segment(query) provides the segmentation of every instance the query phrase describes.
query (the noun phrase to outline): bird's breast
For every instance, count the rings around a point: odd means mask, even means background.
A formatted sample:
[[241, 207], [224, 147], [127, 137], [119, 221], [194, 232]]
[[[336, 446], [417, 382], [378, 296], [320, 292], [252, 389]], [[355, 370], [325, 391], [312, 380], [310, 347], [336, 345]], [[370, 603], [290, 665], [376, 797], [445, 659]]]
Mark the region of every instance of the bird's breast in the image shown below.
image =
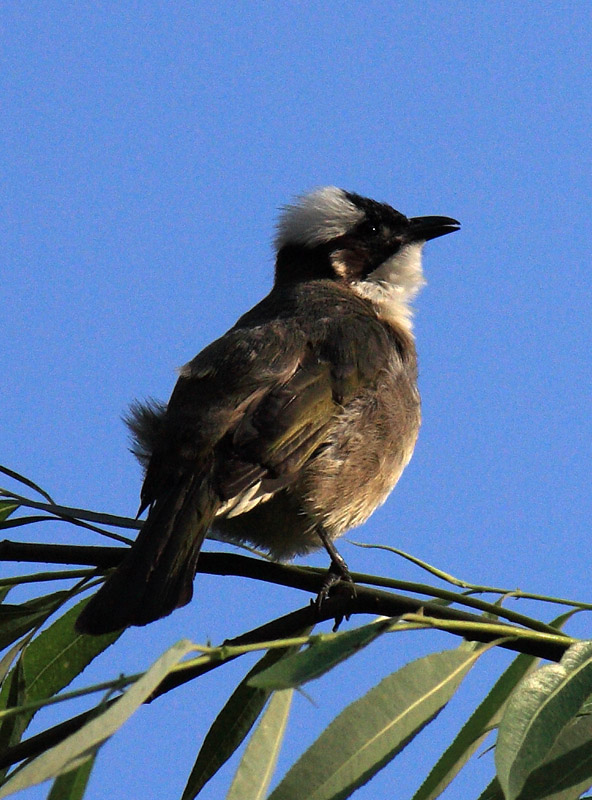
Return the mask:
[[345, 407], [337, 417], [324, 445], [310, 462], [303, 476], [301, 491], [307, 511], [320, 521], [332, 536], [339, 536], [347, 530], [364, 522], [378, 506], [384, 502], [398, 481], [413, 452], [420, 424], [420, 402], [414, 378], [403, 371], [386, 369], [380, 373], [376, 384], [365, 389]]

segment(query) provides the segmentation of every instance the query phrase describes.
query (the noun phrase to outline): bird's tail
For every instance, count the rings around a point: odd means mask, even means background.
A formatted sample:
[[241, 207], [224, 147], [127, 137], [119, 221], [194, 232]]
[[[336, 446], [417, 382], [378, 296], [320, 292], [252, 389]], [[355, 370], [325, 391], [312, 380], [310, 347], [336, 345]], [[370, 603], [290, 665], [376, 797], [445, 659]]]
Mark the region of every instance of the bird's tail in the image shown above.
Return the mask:
[[84, 608], [75, 625], [79, 632], [97, 635], [116, 631], [131, 625], [144, 625], [169, 614], [176, 608], [187, 604], [192, 598], [194, 577], [201, 546], [219, 505], [215, 494], [202, 474], [182, 476], [175, 485], [155, 502], [135, 542], [121, 564]]

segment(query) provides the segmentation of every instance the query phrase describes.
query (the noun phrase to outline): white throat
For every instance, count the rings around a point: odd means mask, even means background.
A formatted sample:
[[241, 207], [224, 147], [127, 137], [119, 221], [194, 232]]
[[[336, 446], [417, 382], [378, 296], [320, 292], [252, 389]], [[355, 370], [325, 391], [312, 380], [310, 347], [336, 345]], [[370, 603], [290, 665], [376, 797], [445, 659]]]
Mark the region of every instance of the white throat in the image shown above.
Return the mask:
[[411, 303], [425, 282], [422, 269], [422, 249], [425, 242], [416, 242], [405, 246], [371, 273], [364, 280], [353, 282], [352, 287], [358, 294], [372, 302], [377, 312], [385, 321], [398, 323], [411, 333], [412, 327], [413, 309]]

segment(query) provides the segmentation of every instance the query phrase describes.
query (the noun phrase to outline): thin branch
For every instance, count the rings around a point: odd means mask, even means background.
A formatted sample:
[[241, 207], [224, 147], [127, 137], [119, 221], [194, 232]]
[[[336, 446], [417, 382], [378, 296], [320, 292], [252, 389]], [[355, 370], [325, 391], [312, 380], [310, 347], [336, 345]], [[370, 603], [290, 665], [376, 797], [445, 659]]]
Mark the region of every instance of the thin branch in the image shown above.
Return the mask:
[[96, 572], [90, 568], [87, 569], [55, 571], [51, 572], [41, 572], [28, 575], [19, 575], [18, 577], [6, 578], [0, 578], [0, 588], [10, 586], [22, 585], [28, 583], [38, 583], [89, 577], [90, 578], [95, 576]]
[[76, 564], [88, 566], [94, 566], [105, 569], [117, 566], [121, 561], [128, 549], [121, 547], [112, 547], [46, 544], [13, 542], [9, 540], [2, 540], [0, 544], [0, 561], [8, 561], [38, 563], [69, 564]]
[[[4, 489], [0, 489], [0, 496], [14, 501], [23, 507], [46, 511], [50, 516], [43, 518], [27, 518], [28, 523], [39, 521], [44, 519], [67, 522], [94, 532], [106, 537], [129, 545], [133, 542], [130, 538], [114, 532], [105, 530], [82, 520], [90, 520], [104, 524], [119, 527], [137, 529], [141, 528], [142, 524], [139, 520], [116, 516], [104, 513], [95, 512], [82, 509], [37, 502], [21, 496]], [[13, 527], [18, 524], [18, 518], [7, 523], [3, 523], [1, 527]]]
[[522, 599], [528, 599], [557, 604], [572, 606], [581, 610], [592, 610], [592, 603], [586, 603], [579, 601], [533, 593], [517, 589], [511, 589], [472, 583], [456, 577], [439, 569], [433, 565], [399, 549], [388, 545], [353, 541], [348, 539], [351, 544], [364, 549], [376, 549], [400, 556], [444, 581], [469, 591], [469, 594], [495, 594], [505, 598], [511, 597]]
[[[433, 602], [366, 587], [356, 583], [356, 593], [344, 592], [331, 600], [339, 603], [339, 613], [324, 612], [333, 606], [328, 603], [324, 604], [322, 620], [359, 613], [366, 613], [390, 616], [422, 612], [443, 620], [471, 622], [486, 626], [488, 622], [483, 617]], [[290, 587], [316, 594], [320, 591], [325, 571], [280, 564], [235, 554], [205, 552], [201, 554], [197, 571], [209, 574], [241, 576]], [[40, 561], [55, 563], [90, 564], [103, 568], [116, 566], [127, 552], [125, 548], [42, 545], [4, 541], [0, 543], [0, 560]], [[533, 636], [533, 642], [526, 639], [505, 644], [509, 649], [532, 654], [551, 660], [558, 660], [568, 645], [560, 646], [541, 642]], [[486, 611], [495, 611], [498, 616], [516, 622], [513, 618], [517, 616], [520, 624], [531, 623], [544, 633], [558, 633], [545, 624], [478, 600], [479, 607]], [[442, 596], [442, 591], [425, 585], [402, 583], [405, 588], [430, 596], [434, 593]], [[446, 598], [458, 603], [467, 603], [467, 597], [445, 590]], [[313, 608], [309, 613], [307, 624], [312, 624], [320, 619]], [[368, 582], [373, 576], [352, 574], [354, 581]], [[484, 633], [478, 640], [488, 642], [496, 637]], [[291, 635], [291, 631], [283, 631], [281, 635]], [[469, 604], [475, 604], [475, 599], [470, 597]], [[495, 624], [495, 620], [489, 620], [489, 624]], [[344, 604], [341, 594], [346, 595]]]
[[[351, 573], [356, 584], [358, 598], [364, 598], [365, 607], [353, 606], [346, 613], [372, 613], [394, 616], [404, 613], [414, 613], [427, 606], [427, 601], [407, 597], [389, 592], [364, 587], [359, 584], [387, 585], [395, 587], [402, 591], [409, 591], [463, 605], [500, 617], [508, 621], [542, 633], [557, 634], [556, 630], [547, 624], [502, 607], [491, 604], [479, 599], [429, 585], [397, 581], [360, 573]], [[241, 576], [298, 589], [316, 595], [320, 589], [325, 575], [325, 570], [287, 565], [230, 553], [217, 553], [203, 552], [198, 562], [198, 572], [208, 574]], [[127, 552], [126, 548], [17, 543], [6, 540], [0, 543], [0, 561], [27, 561], [93, 565], [103, 569], [117, 566]], [[435, 612], [429, 614], [442, 619], [486, 622], [482, 617], [435, 603]], [[391, 606], [391, 598], [395, 598], [395, 605]], [[552, 654], [543, 656], [555, 660]], [[401, 603], [411, 603], [402, 608]]]
[[19, 495], [4, 489], [0, 489], [0, 495], [9, 499], [13, 499], [23, 506], [45, 511], [68, 521], [73, 519], [89, 521], [111, 526], [139, 530], [142, 526], [142, 521], [127, 517], [123, 517], [103, 512], [97, 512], [85, 509], [60, 505], [53, 503], [41, 503]]
[[51, 503], [54, 502], [51, 496], [44, 490], [32, 481], [19, 473], [0, 464], [0, 472], [30, 488], [37, 492]]

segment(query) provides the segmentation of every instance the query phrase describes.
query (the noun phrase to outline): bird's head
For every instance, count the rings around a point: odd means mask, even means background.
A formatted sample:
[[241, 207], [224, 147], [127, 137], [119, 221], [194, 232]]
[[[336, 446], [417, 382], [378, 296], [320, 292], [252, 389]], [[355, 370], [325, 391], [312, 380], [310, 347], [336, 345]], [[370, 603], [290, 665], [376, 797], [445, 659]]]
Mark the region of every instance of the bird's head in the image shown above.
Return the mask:
[[370, 299], [382, 316], [394, 319], [409, 326], [411, 317], [410, 303], [424, 282], [421, 264], [421, 250], [426, 241], [460, 229], [459, 223], [450, 217], [434, 216], [408, 218], [390, 206], [335, 187], [324, 187], [298, 198], [297, 202], [284, 208], [279, 221], [276, 239], [277, 256], [276, 269], [276, 283], [320, 279], [331, 279], [347, 285], [359, 294]]

